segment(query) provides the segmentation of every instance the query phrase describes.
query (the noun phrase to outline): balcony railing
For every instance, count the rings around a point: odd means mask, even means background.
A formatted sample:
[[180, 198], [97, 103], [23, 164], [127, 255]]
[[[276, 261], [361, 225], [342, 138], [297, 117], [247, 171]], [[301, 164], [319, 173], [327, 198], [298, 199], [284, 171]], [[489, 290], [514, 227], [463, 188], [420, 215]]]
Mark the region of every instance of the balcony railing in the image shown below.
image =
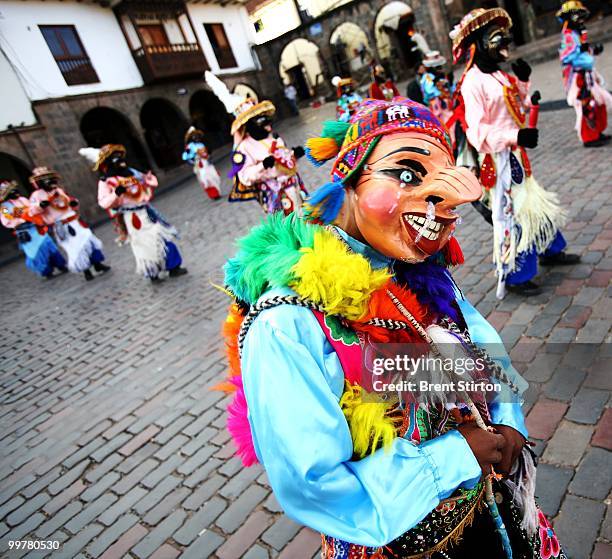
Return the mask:
[[183, 78], [201, 75], [208, 67], [202, 51], [197, 43], [181, 43], [179, 44], [147, 45], [133, 51], [133, 55], [145, 83], [176, 78]]
[[74, 85], [94, 83], [100, 82], [96, 72], [91, 63], [89, 57], [85, 56], [81, 56], [79, 57], [64, 57], [60, 59], [56, 59], [59, 68], [65, 80], [67, 85]]

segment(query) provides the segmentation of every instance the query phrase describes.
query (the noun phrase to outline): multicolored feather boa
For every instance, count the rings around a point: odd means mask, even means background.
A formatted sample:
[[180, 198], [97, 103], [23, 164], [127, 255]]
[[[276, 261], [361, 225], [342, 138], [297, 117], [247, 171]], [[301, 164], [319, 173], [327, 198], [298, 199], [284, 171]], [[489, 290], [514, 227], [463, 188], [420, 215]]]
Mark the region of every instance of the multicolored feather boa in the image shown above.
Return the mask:
[[[421, 264], [411, 265], [395, 262], [394, 269], [373, 269], [365, 257], [351, 251], [347, 244], [326, 228], [291, 216], [286, 217], [279, 213], [271, 216], [238, 242], [240, 252], [225, 265], [226, 285], [235, 298], [223, 327], [229, 370], [228, 380], [214, 387], [235, 394], [234, 399], [228, 408], [228, 427], [244, 465], [249, 466], [257, 462], [247, 415], [247, 405], [242, 382], [237, 340], [242, 322], [250, 306], [271, 288], [288, 287], [302, 298], [320, 305], [328, 315], [339, 317], [356, 332], [367, 333], [371, 341], [378, 343], [385, 342], [404, 343], [421, 341], [419, 334], [413, 330], [390, 331], [367, 323], [372, 317], [401, 321], [406, 319], [389, 298], [388, 292], [393, 293], [421, 324], [426, 326], [445, 316], [457, 319], [454, 285], [446, 267], [464, 262], [461, 250], [454, 237], [444, 250]], [[380, 446], [387, 447], [398, 433], [400, 421], [389, 403], [362, 402], [363, 391], [356, 383], [347, 381], [340, 404], [349, 425], [353, 439], [355, 455], [362, 457]]]

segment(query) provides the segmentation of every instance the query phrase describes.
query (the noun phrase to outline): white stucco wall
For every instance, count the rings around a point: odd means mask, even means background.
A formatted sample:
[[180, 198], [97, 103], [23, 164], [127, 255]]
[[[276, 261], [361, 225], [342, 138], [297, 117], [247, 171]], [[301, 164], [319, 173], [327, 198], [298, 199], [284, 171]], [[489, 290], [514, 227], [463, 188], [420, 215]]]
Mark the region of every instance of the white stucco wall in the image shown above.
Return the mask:
[[[262, 44], [278, 37], [299, 26], [301, 22], [294, 0], [274, 0], [272, 3], [266, 4], [252, 13], [249, 17], [255, 38], [256, 44]], [[254, 24], [260, 19], [263, 27], [258, 33], [254, 29]]]
[[[211, 70], [216, 74], [232, 73], [256, 69], [251, 50], [251, 45], [255, 43], [254, 34], [245, 7], [228, 5], [223, 7], [215, 5], [203, 4], [186, 4], [197, 37]], [[237, 64], [237, 68], [220, 69], [204, 27], [204, 23], [219, 23], [223, 24]]]
[[[4, 1], [0, 2], [0, 45], [13, 64], [19, 69], [24, 89], [31, 100], [36, 100], [97, 92], [119, 90], [142, 86], [143, 82], [114, 13], [97, 5], [73, 2], [47, 1]], [[37, 25], [74, 25], [99, 79], [100, 83], [68, 86], [65, 81]], [[2, 90], [2, 103], [5, 98]]]
[[0, 74], [1, 78], [0, 109], [0, 131], [6, 130], [9, 125], [18, 126], [24, 125], [28, 126], [36, 123], [36, 118], [32, 110], [30, 102], [25, 91], [22, 86], [20, 81], [12, 66], [2, 52], [0, 52]]

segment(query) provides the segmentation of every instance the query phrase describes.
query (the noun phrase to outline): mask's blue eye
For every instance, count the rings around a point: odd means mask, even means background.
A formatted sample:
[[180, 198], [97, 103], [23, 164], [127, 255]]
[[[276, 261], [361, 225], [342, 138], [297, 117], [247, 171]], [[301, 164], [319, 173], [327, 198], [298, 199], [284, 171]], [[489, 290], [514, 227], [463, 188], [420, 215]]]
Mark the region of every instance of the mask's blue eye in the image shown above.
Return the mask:
[[415, 177], [414, 173], [409, 170], [405, 170], [400, 173], [399, 178], [402, 183], [413, 184]]

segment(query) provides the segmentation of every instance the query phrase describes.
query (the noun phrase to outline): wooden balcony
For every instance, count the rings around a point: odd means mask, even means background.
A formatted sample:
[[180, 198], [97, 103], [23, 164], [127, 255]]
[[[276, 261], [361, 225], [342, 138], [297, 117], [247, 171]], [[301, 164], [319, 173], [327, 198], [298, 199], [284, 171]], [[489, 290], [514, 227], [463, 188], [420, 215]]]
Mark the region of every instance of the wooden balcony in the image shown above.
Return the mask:
[[144, 46], [132, 52], [137, 65], [145, 83], [149, 84], [154, 82], [175, 79], [201, 76], [208, 67], [205, 57], [197, 43], [182, 43], [180, 44], [152, 45]]

